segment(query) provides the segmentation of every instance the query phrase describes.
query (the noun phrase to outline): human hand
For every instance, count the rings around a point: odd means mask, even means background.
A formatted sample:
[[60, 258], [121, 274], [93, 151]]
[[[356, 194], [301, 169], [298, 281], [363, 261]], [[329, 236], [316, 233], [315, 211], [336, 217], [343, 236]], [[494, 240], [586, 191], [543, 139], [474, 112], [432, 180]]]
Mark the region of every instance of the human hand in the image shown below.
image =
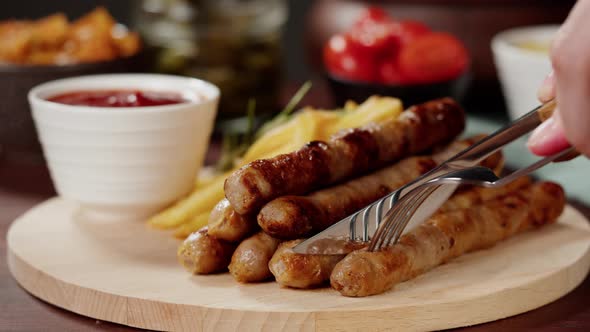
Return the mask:
[[529, 149], [534, 153], [541, 156], [547, 156], [558, 152], [572, 145], [581, 153], [590, 156], [590, 0], [579, 0], [558, 32], [551, 48], [550, 57], [554, 71], [545, 79], [538, 91], [538, 97], [541, 102], [546, 102], [552, 99], [556, 98], [558, 106], [552, 117], [539, 126], [533, 133], [528, 142]]

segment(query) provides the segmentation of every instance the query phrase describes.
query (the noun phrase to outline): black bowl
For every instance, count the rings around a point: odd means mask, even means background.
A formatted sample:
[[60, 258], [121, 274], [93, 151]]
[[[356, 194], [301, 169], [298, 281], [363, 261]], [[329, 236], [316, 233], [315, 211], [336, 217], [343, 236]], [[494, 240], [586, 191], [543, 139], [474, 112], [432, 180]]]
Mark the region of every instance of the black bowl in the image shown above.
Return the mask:
[[102, 62], [70, 65], [40, 66], [12, 65], [8, 64], [0, 66], [0, 153], [4, 159], [9, 159], [17, 162], [34, 163], [43, 163], [41, 146], [38, 140], [28, 103], [27, 94], [31, 88], [41, 83], [57, 79], [85, 75], [107, 73], [138, 72], [145, 70], [145, 53], [141, 52], [131, 57]]
[[399, 98], [403, 103], [405, 107], [421, 103], [430, 100], [443, 97], [452, 97], [460, 102], [462, 100], [470, 81], [470, 74], [467, 72], [454, 79], [446, 81], [426, 84], [400, 85], [389, 85], [351, 81], [335, 77], [329, 74], [325, 74], [332, 90], [334, 101], [339, 105], [343, 105], [348, 100], [352, 100], [358, 103], [362, 103], [369, 97], [373, 95], [388, 96]]

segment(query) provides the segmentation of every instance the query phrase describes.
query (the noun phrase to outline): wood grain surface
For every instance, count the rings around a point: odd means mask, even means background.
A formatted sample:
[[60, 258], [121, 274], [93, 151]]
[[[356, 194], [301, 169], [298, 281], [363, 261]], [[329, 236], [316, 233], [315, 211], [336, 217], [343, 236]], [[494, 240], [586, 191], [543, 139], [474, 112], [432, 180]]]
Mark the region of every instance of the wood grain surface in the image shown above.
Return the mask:
[[[134, 311], [126, 312], [122, 306], [125, 303], [120, 300], [114, 299], [108, 297], [104, 298], [100, 295], [92, 297], [99, 300], [94, 302], [74, 301], [67, 302], [67, 306], [72, 310], [72, 308], [78, 308], [77, 312], [84, 312], [84, 310], [96, 310], [104, 315], [99, 317], [112, 319], [118, 315], [123, 315], [123, 313], [127, 312], [126, 317], [120, 317], [120, 321], [124, 322], [127, 324], [138, 326], [150, 326], [157, 329], [181, 328], [189, 326], [198, 326], [196, 320], [205, 315], [211, 319], [210, 322], [216, 325], [209, 326], [207, 325], [202, 326], [206, 329], [213, 327], [220, 328], [224, 330], [229, 328], [236, 327], [235, 322], [246, 317], [238, 310], [231, 312], [217, 308], [214, 309], [200, 310], [195, 311], [191, 305], [186, 305], [176, 306], [170, 305], [162, 307], [150, 307], [144, 308], [140, 311]], [[326, 315], [323, 313], [319, 316], [314, 317], [306, 315], [297, 314], [293, 315], [285, 312], [281, 313], [281, 308], [284, 308], [283, 300], [289, 302], [289, 297], [293, 301], [302, 305], [307, 306], [314, 302], [312, 297], [305, 299], [307, 292], [287, 291], [279, 302], [269, 301], [261, 301], [270, 305], [268, 308], [263, 308], [263, 311], [273, 308], [278, 312], [276, 314], [272, 314], [260, 313], [260, 314], [248, 317], [245, 321], [248, 321], [252, 323], [251, 327], [255, 327], [264, 326], [277, 328], [286, 326], [305, 328], [314, 329], [312, 322], [318, 322], [321, 324], [328, 324], [326, 323], [333, 320], [333, 315]], [[59, 293], [51, 293], [52, 285], [46, 285], [38, 289], [37, 291], [45, 292], [44, 297], [52, 297], [54, 300], [65, 294], [68, 295], [77, 294], [72, 290], [66, 291], [62, 287]], [[35, 330], [35, 328], [30, 328], [36, 323], [35, 320], [28, 320], [21, 316], [22, 321], [13, 321], [14, 324], [31, 324], [32, 326], [20, 326], [16, 325], [12, 326], [0, 326], [1, 331], [7, 328], [9, 330], [17, 329], [15, 330]], [[152, 255], [151, 259], [144, 263], [153, 265], [157, 261], [164, 262], [168, 260], [168, 253], [160, 252]], [[512, 304], [510, 305], [495, 306], [499, 310], [506, 310], [509, 308], [520, 305], [519, 301], [511, 299], [511, 295], [505, 294], [506, 298], [502, 302]], [[83, 319], [77, 318], [73, 320], [71, 318], [59, 322], [65, 325], [70, 324], [75, 324], [86, 323], [84, 328], [88, 328], [91, 326], [88, 319]], [[131, 244], [127, 243], [128, 244], [121, 244], [115, 249], [119, 252], [125, 252], [126, 254], [132, 254], [136, 248]], [[260, 290], [255, 287], [267, 287], [263, 285], [262, 285], [251, 288], [251, 287], [246, 288], [245, 296], [258, 294], [255, 298], [259, 300], [261, 299]], [[415, 290], [423, 283], [428, 287], [428, 276], [424, 279], [418, 279], [418, 284], [406, 289], [399, 290], [398, 292], [405, 292]], [[74, 279], [78, 282], [87, 282], [88, 278], [88, 273], [82, 273], [88, 268], [83, 268], [81, 272], [75, 275]], [[220, 276], [212, 278], [207, 278], [203, 279], [205, 283], [210, 282], [214, 283], [220, 281], [221, 283], [228, 282], [232, 283], [234, 281], [228, 280], [222, 280], [226, 277]], [[342, 306], [346, 307], [346, 299], [339, 297], [334, 297], [335, 302], [329, 304], [330, 307], [335, 306], [337, 307]], [[96, 264], [92, 264], [95, 270], [93, 271], [100, 275], [100, 271], [104, 271], [104, 262], [99, 259], [96, 259]], [[527, 268], [530, 275], [546, 264], [540, 264], [536, 263], [531, 265]], [[122, 328], [120, 326], [101, 323], [98, 325], [94, 326], [100, 328], [106, 327], [116, 329]], [[57, 310], [53, 309], [44, 308], [45, 312], [56, 313], [59, 315], [71, 316]], [[124, 266], [120, 268], [117, 268], [117, 272], [112, 272], [114, 276], [126, 273]], [[371, 306], [376, 306], [383, 305], [377, 298], [373, 298], [377, 300], [372, 300], [369, 302]], [[141, 307], [142, 303], [136, 303], [130, 302], [126, 304], [128, 308], [133, 308], [134, 306]], [[0, 204], [2, 204], [2, 208], [7, 207], [3, 204], [9, 202], [4, 199], [4, 191], [0, 197]], [[152, 295], [159, 297], [165, 296], [170, 292], [158, 293], [157, 289], [154, 294], [152, 289]], [[175, 270], [176, 266], [173, 260], [169, 263], [174, 265], [170, 267], [172, 271], [180, 272], [184, 276], [184, 271]], [[346, 317], [350, 317], [350, 314], [345, 314], [336, 321], [339, 322], [346, 322]], [[93, 246], [99, 245], [99, 247], [106, 244], [99, 244], [105, 240], [97, 242], [94, 238], [94, 242], [90, 241]], [[539, 298], [544, 296], [534, 296], [535, 292], [532, 292], [525, 297], [528, 298]], [[166, 319], [173, 321], [175, 325], [160, 325], [167, 320]], [[137, 287], [131, 287], [128, 285], [123, 288], [130, 289], [132, 292], [137, 291]], [[510, 319], [491, 324], [486, 324], [492, 326], [495, 324], [506, 324], [503, 322], [509, 322]], [[441, 313], [446, 312], [441, 307], [435, 316], [439, 317]], [[461, 310], [453, 309], [447, 313], [461, 313]], [[486, 316], [485, 311], [478, 308], [476, 312], [480, 312], [482, 316]], [[38, 276], [38, 274], [32, 273], [26, 273], [26, 270], [24, 276]], [[145, 315], [141, 314], [145, 309], [149, 312], [153, 312], [153, 314]], [[453, 271], [443, 267], [442, 270], [445, 274]], [[525, 314], [514, 319], [515, 322], [519, 322], [520, 317], [526, 316], [529, 314]], [[511, 252], [505, 246], [497, 248], [508, 250], [505, 254]], [[507, 281], [513, 282], [517, 279], [511, 278], [506, 278]], [[76, 231], [84, 233], [84, 228], [80, 228]], [[271, 325], [258, 325], [261, 321]], [[44, 266], [48, 267], [54, 265], [49, 263], [45, 263]], [[17, 177], [12, 177], [14, 180], [18, 179], [18, 170], [16, 173]], [[549, 292], [557, 290], [554, 288], [549, 288]], [[529, 321], [531, 327], [535, 326], [532, 321]], [[71, 266], [80, 266], [80, 262], [79, 262]], [[47, 193], [51, 192], [50, 187], [47, 187]], [[431, 325], [423, 325], [423, 327], [434, 327]], [[476, 258], [473, 263], [477, 264], [479, 262]], [[44, 229], [52, 229], [46, 225], [45, 225]], [[572, 243], [576, 242], [576, 238], [572, 238]], [[3, 322], [2, 316], [0, 316], [0, 324]], [[485, 328], [485, 324], [476, 328]], [[363, 303], [355, 303], [355, 306], [361, 305]], [[37, 325], [39, 330], [43, 327], [41, 325]], [[149, 236], [154, 236], [160, 238], [158, 235], [153, 234]], [[263, 296], [264, 300], [269, 300], [269, 298]], [[39, 237], [41, 242], [46, 242], [41, 239], [44, 237]], [[8, 305], [8, 303], [5, 304], [3, 300], [1, 305]], [[1, 213], [3, 218], [5, 217], [5, 213]], [[2, 225], [2, 227], [5, 227], [4, 219]], [[567, 238], [568, 238], [568, 234], [562, 234]], [[567, 285], [566, 281], [560, 285]], [[186, 300], [187, 304], [193, 300]], [[386, 301], [388, 305], [391, 305], [390, 301]], [[330, 325], [321, 325], [324, 326], [337, 327]], [[175, 244], [171, 242], [169, 245], [173, 246]], [[126, 268], [133, 270], [132, 266]], [[15, 312], [13, 307], [10, 312]], [[82, 239], [88, 240], [90, 239], [82, 237]], [[109, 234], [116, 233], [118, 232], [109, 232]], [[44, 196], [42, 194], [37, 196], [38, 197]], [[61, 231], [56, 234], [63, 234]], [[124, 236], [123, 233], [117, 236]], [[107, 288], [106, 291], [113, 291]], [[77, 241], [81, 241], [80, 236]], [[7, 179], [5, 176], [1, 179]], [[545, 252], [544, 254], [549, 254], [549, 252]], [[4, 265], [2, 271], [5, 271]], [[71, 299], [71, 296], [65, 296]], [[571, 233], [569, 236], [574, 237]], [[2, 169], [2, 171], [6, 171], [6, 169]], [[115, 241], [119, 243], [123, 241]], [[516, 241], [514, 245], [518, 245]], [[6, 243], [2, 243], [4, 247]], [[322, 294], [323, 298], [326, 294]], [[99, 236], [104, 236], [104, 233]], [[226, 286], [231, 285], [226, 283]], [[575, 279], [573, 277], [570, 281]], [[382, 321], [381, 324], [386, 323]], [[562, 302], [561, 300], [556, 303]], [[553, 306], [552, 304], [547, 307]], [[141, 225], [135, 225], [141, 227]], [[59, 251], [61, 249], [55, 249]], [[433, 278], [431, 274], [430, 278]], [[190, 278], [184, 280], [190, 280]], [[81, 293], [77, 295], [83, 295]], [[72, 298], [78, 298], [77, 296]], [[6, 297], [2, 297], [4, 300]], [[309, 303], [306, 301], [312, 301]], [[478, 306], [472, 306], [476, 308]], [[3, 212], [6, 210], [2, 209]], [[526, 271], [524, 274], [527, 275]], [[235, 293], [233, 297], [235, 298]], [[380, 327], [376, 325], [375, 327]]]

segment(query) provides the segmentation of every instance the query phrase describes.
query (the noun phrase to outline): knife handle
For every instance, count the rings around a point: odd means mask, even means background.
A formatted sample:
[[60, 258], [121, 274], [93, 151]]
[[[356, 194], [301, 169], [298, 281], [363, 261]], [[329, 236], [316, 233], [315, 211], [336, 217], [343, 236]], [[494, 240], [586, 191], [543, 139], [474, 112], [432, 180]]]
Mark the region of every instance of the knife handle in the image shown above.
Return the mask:
[[557, 105], [557, 104], [554, 98], [538, 108], [537, 113], [541, 121], [543, 122], [550, 118], [552, 116]]
[[[548, 119], [552, 116], [557, 106], [557, 103], [555, 99], [553, 99], [548, 102], [542, 105], [537, 111], [537, 113], [541, 121], [543, 122]], [[560, 158], [554, 161], [558, 162], [567, 161], [573, 159], [580, 155], [580, 153], [579, 152], [575, 150], [561, 158]]]

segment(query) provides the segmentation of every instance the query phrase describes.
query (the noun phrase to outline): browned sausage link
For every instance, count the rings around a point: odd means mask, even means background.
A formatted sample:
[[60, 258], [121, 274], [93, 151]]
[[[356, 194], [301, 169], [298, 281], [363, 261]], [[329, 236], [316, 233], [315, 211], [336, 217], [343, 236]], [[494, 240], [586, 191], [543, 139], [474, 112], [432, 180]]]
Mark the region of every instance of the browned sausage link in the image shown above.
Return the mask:
[[[286, 196], [275, 199], [264, 206], [258, 215], [258, 223], [264, 231], [275, 237], [283, 239], [294, 239], [304, 237], [319, 232], [345, 217], [393, 191], [435, 167], [436, 163], [428, 157], [410, 157], [374, 173], [358, 178], [336, 186], [318, 191], [306, 196]], [[448, 159], [444, 155], [453, 155], [472, 145], [475, 139], [469, 138], [451, 143], [442, 150], [434, 154], [433, 158], [442, 161]], [[491, 168], [501, 159], [495, 157], [487, 162]]]
[[[321, 286], [326, 284], [334, 267], [346, 255], [318, 255], [298, 254], [293, 252], [292, 248], [304, 240], [300, 239], [282, 243], [270, 260], [269, 267], [277, 282], [282, 286], [297, 288], [312, 288]], [[349, 243], [350, 251], [357, 250], [365, 246], [365, 244], [359, 243]]]
[[352, 176], [358, 175], [413, 154], [424, 151], [439, 143], [451, 140], [463, 130], [465, 120], [463, 111], [458, 104], [451, 99], [445, 98], [414, 106], [403, 112], [398, 118], [360, 128], [344, 131], [336, 135], [327, 142], [311, 142], [299, 150], [272, 158], [255, 161], [239, 169], [226, 179], [224, 188], [225, 194], [234, 209], [241, 214], [257, 212], [263, 205], [274, 198], [286, 195], [297, 195], [306, 193]]
[[545, 182], [533, 185], [525, 189], [468, 209], [457, 210], [434, 216], [430, 220], [404, 235], [396, 245], [377, 252], [369, 252], [362, 250], [352, 252], [336, 265], [331, 276], [331, 285], [343, 295], [356, 297], [378, 294], [389, 290], [396, 284], [412, 278], [454, 258], [468, 252], [489, 247], [517, 233], [555, 221], [562, 211], [565, 203], [565, 197], [562, 188], [557, 184]]
[[252, 215], [240, 215], [231, 207], [227, 199], [223, 199], [215, 206], [210, 215], [208, 222], [209, 235], [219, 239], [231, 242], [238, 242], [244, 239], [253, 233], [258, 227], [256, 220], [256, 216]]
[[269, 262], [281, 241], [272, 237], [261, 231], [241, 242], [232, 256], [229, 271], [238, 282], [257, 282], [266, 280], [272, 276], [269, 269]]
[[283, 239], [297, 239], [318, 232], [389, 193], [434, 168], [436, 165], [430, 157], [411, 157], [403, 160], [394, 165], [373, 173], [336, 186], [315, 192], [307, 196], [286, 196], [275, 199], [264, 206], [258, 215], [258, 223], [264, 231], [275, 237]]
[[[271, 261], [270, 267], [277, 281], [282, 285], [292, 287], [301, 288], [316, 287], [322, 285], [328, 280], [329, 276], [325, 271], [332, 271], [336, 263], [342, 259], [344, 255], [335, 256], [329, 255], [304, 255], [298, 254], [289, 249], [299, 241], [290, 241], [281, 246]], [[468, 208], [479, 203], [495, 199], [503, 195], [506, 195], [527, 186], [531, 183], [529, 178], [523, 178], [501, 188], [481, 188], [477, 187], [469, 188], [453, 196], [441, 209], [447, 212], [452, 210]], [[365, 246], [363, 243], [349, 243], [346, 252], [357, 250]], [[324, 271], [321, 276], [316, 271]], [[320, 277], [325, 275], [325, 279]], [[299, 262], [295, 265], [293, 262]], [[299, 271], [292, 271], [296, 269]]]
[[191, 234], [186, 239], [180, 246], [177, 252], [177, 256], [180, 263], [190, 272], [196, 274], [208, 274], [221, 272], [226, 270], [236, 245], [225, 241], [216, 239], [209, 235], [206, 226], [198, 231]]
[[531, 179], [528, 177], [522, 177], [504, 186], [495, 188], [473, 187], [470, 186], [459, 190], [452, 195], [439, 209], [436, 213], [444, 213], [453, 210], [469, 208], [474, 205], [500, 197], [519, 190], [528, 186], [532, 183]]
[[309, 255], [297, 254], [292, 251], [293, 247], [303, 240], [293, 240], [281, 244], [270, 261], [269, 266], [270, 270], [280, 285], [296, 288], [309, 288], [319, 286], [327, 281], [333, 268], [345, 255]]
[[[269, 265], [276, 279], [281, 285], [296, 288], [309, 288], [321, 286], [328, 280], [330, 272], [334, 268], [335, 264], [343, 258], [343, 255], [334, 256], [330, 255], [301, 255], [293, 252], [291, 249], [299, 241], [290, 241], [282, 245], [274, 256]], [[468, 207], [480, 202], [489, 200], [516, 190], [530, 183], [529, 178], [524, 178], [500, 189], [470, 188], [466, 188], [459, 193], [459, 198], [452, 197], [444, 206], [445, 210]], [[464, 140], [454, 142], [445, 147], [440, 153], [445, 153], [451, 156], [473, 144], [477, 139], [469, 138]], [[357, 243], [348, 243], [350, 251], [359, 249], [365, 245]], [[488, 161], [488, 167], [494, 167], [502, 158], [495, 157]], [[302, 220], [297, 217], [293, 220]], [[449, 159], [443, 157], [442, 161]], [[289, 210], [284, 213], [290, 214]], [[340, 197], [338, 194], [333, 197]], [[501, 157], [501, 153], [496, 154]]]

